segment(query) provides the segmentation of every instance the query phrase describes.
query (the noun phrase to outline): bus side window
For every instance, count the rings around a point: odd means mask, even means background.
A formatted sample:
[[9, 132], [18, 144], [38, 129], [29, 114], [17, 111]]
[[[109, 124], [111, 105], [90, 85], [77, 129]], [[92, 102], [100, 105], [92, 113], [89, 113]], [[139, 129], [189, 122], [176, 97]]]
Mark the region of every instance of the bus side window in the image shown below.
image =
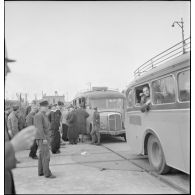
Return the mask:
[[178, 81], [179, 99], [181, 102], [190, 101], [190, 71], [188, 70], [186, 71], [184, 71], [178, 74]]
[[168, 77], [163, 78], [152, 82], [153, 97], [152, 98], [154, 104], [160, 104], [171, 103], [175, 102], [175, 95], [174, 80], [172, 76], [168, 76]]
[[136, 106], [140, 106], [141, 101], [141, 97], [143, 93], [143, 89], [144, 87], [148, 87], [148, 88], [150, 92], [150, 88], [148, 84], [144, 84], [144, 85], [139, 86], [135, 88], [135, 102]]

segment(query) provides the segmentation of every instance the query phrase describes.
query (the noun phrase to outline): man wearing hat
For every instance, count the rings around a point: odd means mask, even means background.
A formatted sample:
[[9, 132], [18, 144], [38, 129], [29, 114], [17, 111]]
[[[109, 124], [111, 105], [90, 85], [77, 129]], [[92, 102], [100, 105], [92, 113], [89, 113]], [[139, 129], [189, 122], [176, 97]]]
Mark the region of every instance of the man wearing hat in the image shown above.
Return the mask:
[[[11, 138], [8, 133], [7, 122], [7, 118], [5, 113], [4, 125], [5, 123], [4, 131], [5, 147], [5, 160], [4, 165], [5, 163], [4, 172], [4, 183], [5, 181], [4, 190], [5, 190], [4, 193], [7, 194], [13, 194], [17, 193], [15, 191], [14, 180], [12, 174], [12, 169], [16, 168], [16, 162], [15, 153], [18, 151], [20, 151], [28, 147], [33, 143], [34, 137], [36, 133], [36, 128], [33, 126], [28, 127], [24, 129], [20, 132], [15, 135], [11, 140]], [[13, 62], [16, 60], [11, 60], [7, 58], [7, 54], [6, 47], [5, 48], [5, 61], [4, 65], [5, 75], [5, 79], [9, 72], [11, 72], [8, 66], [8, 62]]]
[[38, 147], [39, 151], [38, 164], [38, 174], [39, 176], [43, 176], [43, 175], [47, 178], [55, 178], [54, 174], [53, 176], [49, 168], [50, 155], [49, 148], [49, 144], [50, 140], [49, 135], [49, 130], [50, 124], [47, 116], [46, 113], [48, 110], [48, 108], [49, 104], [47, 100], [41, 100], [40, 103], [40, 107], [39, 112], [35, 115], [34, 120], [34, 124], [37, 129], [37, 133], [35, 137]]
[[15, 136], [18, 132], [19, 131], [18, 124], [18, 120], [17, 115], [19, 111], [19, 107], [18, 105], [14, 105], [13, 107], [13, 111], [9, 114], [8, 119], [7, 125], [8, 127], [8, 132], [10, 136], [11, 137]]
[[95, 145], [100, 145], [100, 131], [99, 133], [100, 127], [100, 117], [99, 113], [97, 109], [97, 107], [95, 107], [94, 110], [95, 110], [93, 116], [93, 128], [91, 132], [92, 142], [91, 144], [95, 144], [95, 143], [97, 139], [97, 144]]

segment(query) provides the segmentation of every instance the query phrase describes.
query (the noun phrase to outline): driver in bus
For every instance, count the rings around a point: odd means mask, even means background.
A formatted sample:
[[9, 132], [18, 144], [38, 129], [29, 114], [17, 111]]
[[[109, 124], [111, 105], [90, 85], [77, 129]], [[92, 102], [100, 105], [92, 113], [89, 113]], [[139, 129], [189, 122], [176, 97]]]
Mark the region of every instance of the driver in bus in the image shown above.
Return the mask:
[[148, 112], [150, 110], [150, 106], [151, 102], [150, 95], [149, 87], [148, 86], [144, 86], [143, 89], [143, 93], [140, 94], [141, 98], [141, 103], [140, 101], [141, 107], [141, 112]]

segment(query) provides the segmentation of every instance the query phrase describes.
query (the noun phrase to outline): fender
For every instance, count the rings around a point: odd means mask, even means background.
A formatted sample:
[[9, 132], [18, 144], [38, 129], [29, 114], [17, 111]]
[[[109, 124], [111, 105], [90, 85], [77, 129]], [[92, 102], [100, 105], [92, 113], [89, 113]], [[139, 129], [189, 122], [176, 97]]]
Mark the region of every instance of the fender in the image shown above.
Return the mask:
[[151, 129], [147, 129], [144, 134], [142, 144], [143, 142], [142, 148], [142, 152], [145, 156], [146, 155], [148, 154], [147, 147], [148, 139], [150, 135], [154, 135], [159, 141], [162, 147], [161, 140], [160, 141], [159, 137], [155, 131]]

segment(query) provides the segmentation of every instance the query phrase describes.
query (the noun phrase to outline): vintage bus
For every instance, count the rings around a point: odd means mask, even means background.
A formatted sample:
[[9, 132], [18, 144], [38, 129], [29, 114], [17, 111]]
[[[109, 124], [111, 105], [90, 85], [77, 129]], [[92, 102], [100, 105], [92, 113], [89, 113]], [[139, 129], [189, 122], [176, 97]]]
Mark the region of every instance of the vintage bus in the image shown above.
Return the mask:
[[125, 104], [125, 95], [124, 95], [118, 91], [114, 90], [110, 90], [106, 87], [93, 87], [91, 91], [88, 91], [77, 94], [75, 98], [73, 99], [72, 103], [73, 105], [78, 107], [82, 105], [90, 115], [87, 120], [87, 132], [90, 133], [93, 127], [93, 118], [94, 108], [97, 107], [100, 114], [100, 134], [105, 134], [124, 137], [124, 138], [126, 142], [126, 137], [125, 133], [124, 122], [125, 110], [124, 112]]
[[[185, 40], [185, 45], [181, 42], [156, 56], [138, 68], [134, 73], [135, 78], [129, 85], [126, 90], [127, 107], [126, 111], [125, 122], [127, 141], [133, 154], [138, 154], [147, 155], [151, 166], [153, 170], [160, 174], [166, 174], [172, 167], [188, 174], [190, 173], [190, 40], [189, 38]], [[140, 106], [142, 88], [147, 86], [150, 92], [150, 110], [146, 112], [140, 112]], [[185, 52], [181, 52], [185, 46]]]

